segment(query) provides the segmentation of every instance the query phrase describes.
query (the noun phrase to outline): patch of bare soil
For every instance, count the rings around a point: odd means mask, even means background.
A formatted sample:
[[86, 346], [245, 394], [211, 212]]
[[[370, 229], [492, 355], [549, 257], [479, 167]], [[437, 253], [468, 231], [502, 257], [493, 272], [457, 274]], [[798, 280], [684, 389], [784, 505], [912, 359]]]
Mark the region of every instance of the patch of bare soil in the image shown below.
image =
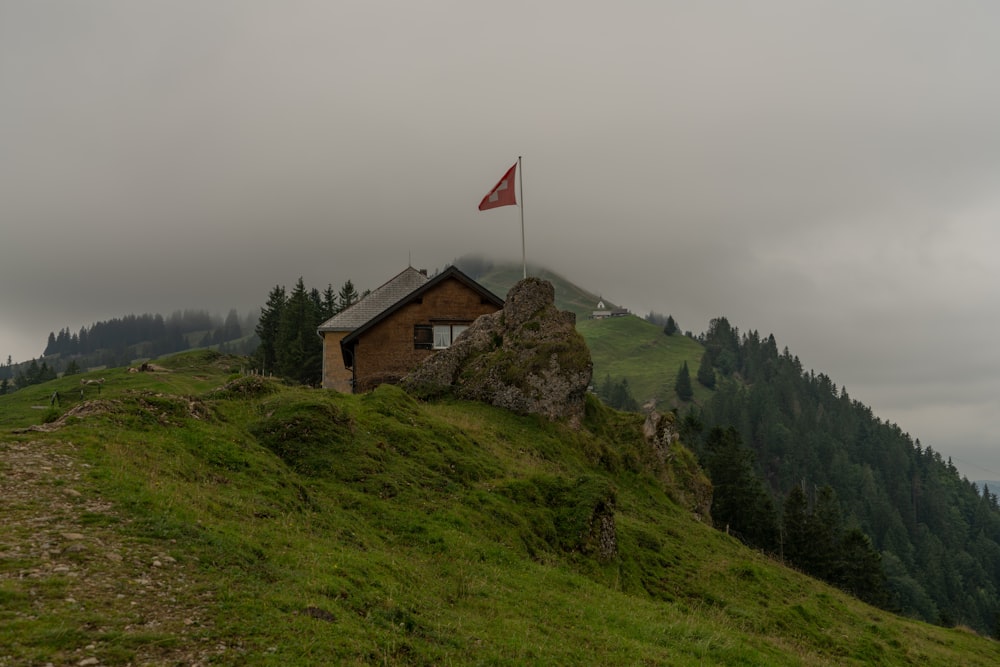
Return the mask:
[[130, 536], [120, 526], [128, 521], [113, 505], [96, 494], [87, 481], [87, 464], [81, 462], [72, 443], [40, 440], [29, 442], [0, 442], [0, 589], [8, 599], [22, 600], [5, 617], [25, 627], [54, 628], [69, 624], [60, 640], [47, 647], [31, 632], [35, 646], [0, 646], [0, 667], [20, 665], [198, 665], [232, 660], [231, 648], [212, 641], [208, 610], [214, 605], [214, 593], [198, 575], [196, 559], [186, 556], [183, 545], [172, 541], [152, 541]]
[[69, 409], [57, 419], [51, 422], [43, 424], [34, 424], [24, 428], [11, 430], [13, 433], [42, 432], [49, 433], [63, 427], [70, 419], [81, 419], [95, 415], [113, 412], [118, 404], [116, 401], [100, 400], [87, 400]]

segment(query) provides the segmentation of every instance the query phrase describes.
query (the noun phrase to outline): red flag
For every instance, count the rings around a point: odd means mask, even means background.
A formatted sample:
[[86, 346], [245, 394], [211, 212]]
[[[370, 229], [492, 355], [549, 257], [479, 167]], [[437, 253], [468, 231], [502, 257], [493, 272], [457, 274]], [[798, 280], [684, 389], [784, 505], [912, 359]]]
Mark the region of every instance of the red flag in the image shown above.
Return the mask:
[[517, 165], [516, 162], [506, 173], [497, 184], [482, 200], [479, 205], [479, 210], [481, 211], [507, 205], [516, 205], [514, 178]]

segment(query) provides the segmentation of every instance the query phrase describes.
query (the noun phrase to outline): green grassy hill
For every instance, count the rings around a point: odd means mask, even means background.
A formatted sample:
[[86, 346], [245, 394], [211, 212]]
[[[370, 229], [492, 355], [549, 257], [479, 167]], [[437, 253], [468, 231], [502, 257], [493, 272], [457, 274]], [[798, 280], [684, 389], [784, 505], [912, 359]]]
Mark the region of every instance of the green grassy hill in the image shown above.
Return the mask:
[[[0, 397], [0, 665], [67, 664], [219, 664], [226, 665], [409, 664], [558, 665], [733, 665], [994, 665], [1000, 663], [1000, 645], [965, 630], [940, 628], [897, 618], [779, 565], [693, 518], [684, 491], [699, 474], [686, 450], [675, 447], [665, 468], [640, 439], [640, 416], [613, 412], [590, 400], [581, 431], [478, 404], [453, 401], [418, 403], [393, 386], [355, 397], [237, 375], [240, 360], [200, 351], [158, 361], [163, 371], [130, 374], [121, 369], [105, 370], [102, 388], [69, 377]], [[614, 517], [617, 551], [610, 557], [596, 539], [598, 514]]]
[[661, 328], [637, 317], [630, 316], [596, 320], [590, 319], [578, 321], [577, 328], [587, 342], [594, 364], [594, 385], [599, 386], [608, 376], [613, 382], [626, 378], [632, 393], [640, 405], [651, 402], [660, 410], [669, 409], [677, 404], [674, 386], [677, 374], [683, 363], [687, 363], [695, 395], [694, 402], [702, 402], [711, 392], [699, 384], [695, 379], [704, 349], [700, 343], [683, 335], [666, 336]]

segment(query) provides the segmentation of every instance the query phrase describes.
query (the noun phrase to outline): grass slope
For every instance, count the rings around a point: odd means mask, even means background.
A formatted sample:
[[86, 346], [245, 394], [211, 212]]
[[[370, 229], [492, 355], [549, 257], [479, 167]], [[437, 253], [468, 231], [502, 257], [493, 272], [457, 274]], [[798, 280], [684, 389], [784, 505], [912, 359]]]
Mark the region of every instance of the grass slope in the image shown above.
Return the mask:
[[[77, 664], [90, 658], [103, 665], [191, 663], [233, 665], [399, 664], [563, 665], [567, 664], [758, 665], [994, 665], [1000, 661], [999, 644], [963, 630], [938, 628], [894, 617], [783, 567], [694, 519], [665, 477], [693, 473], [683, 449], [672, 450], [673, 469], [664, 469], [640, 441], [641, 417], [609, 411], [591, 400], [581, 432], [475, 403], [444, 401], [422, 405], [392, 386], [356, 397], [237, 376], [238, 360], [202, 352], [160, 361], [169, 371], [135, 374], [109, 369], [100, 396], [90, 387], [83, 402], [75, 376], [0, 398], [0, 484], [27, 490], [0, 498], [0, 665]], [[613, 507], [618, 555], [602, 559], [592, 540], [591, 512]], [[47, 406], [53, 390], [64, 396], [58, 409]], [[52, 431], [13, 432], [30, 424]]]
[[659, 409], [668, 409], [678, 404], [674, 387], [678, 371], [684, 362], [688, 364], [695, 402], [702, 402], [711, 392], [697, 382], [696, 376], [704, 348], [699, 342], [682, 335], [666, 336], [659, 327], [637, 317], [630, 316], [600, 320], [582, 320], [577, 322], [577, 329], [584, 337], [590, 350], [594, 366], [593, 382], [598, 388], [608, 375], [614, 382], [626, 377], [632, 394], [641, 405], [652, 400]]

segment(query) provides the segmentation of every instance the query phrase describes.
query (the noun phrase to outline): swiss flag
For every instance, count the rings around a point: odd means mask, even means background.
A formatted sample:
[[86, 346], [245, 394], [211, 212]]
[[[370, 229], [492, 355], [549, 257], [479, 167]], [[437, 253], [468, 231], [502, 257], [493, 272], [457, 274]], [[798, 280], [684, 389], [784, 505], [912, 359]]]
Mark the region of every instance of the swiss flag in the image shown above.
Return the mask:
[[508, 205], [516, 205], [514, 177], [517, 165], [516, 162], [505, 174], [496, 185], [482, 200], [479, 205], [480, 211]]

